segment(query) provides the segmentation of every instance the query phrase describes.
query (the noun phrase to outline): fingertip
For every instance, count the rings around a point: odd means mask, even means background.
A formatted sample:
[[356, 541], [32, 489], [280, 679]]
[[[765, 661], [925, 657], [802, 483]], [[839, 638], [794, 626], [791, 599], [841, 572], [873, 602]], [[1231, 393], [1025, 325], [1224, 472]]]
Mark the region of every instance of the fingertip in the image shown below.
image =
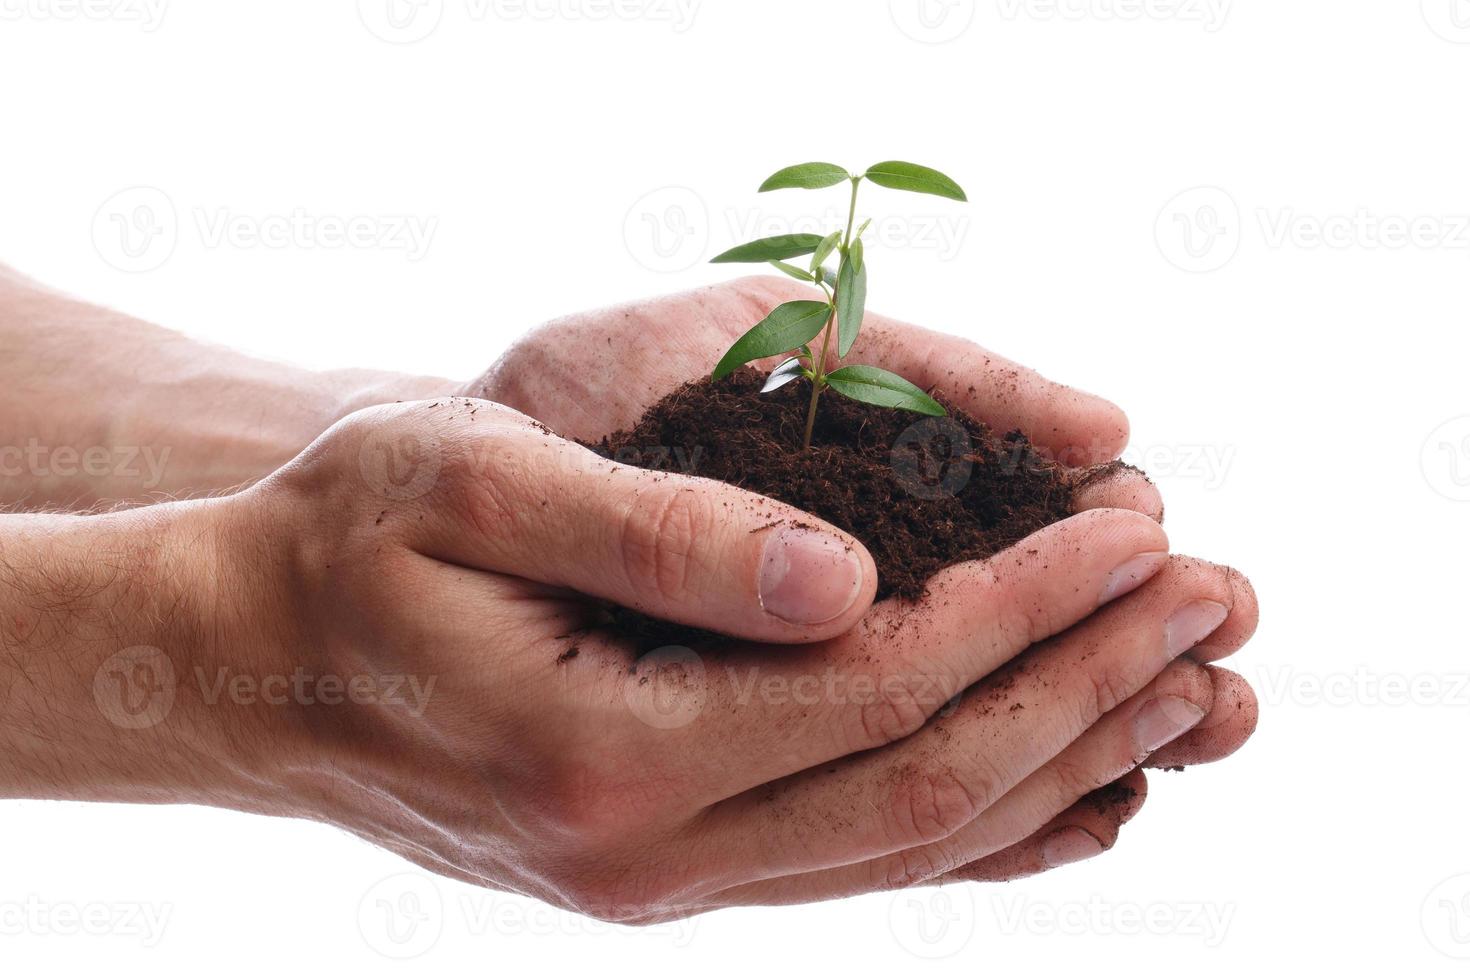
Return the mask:
[[1259, 705], [1255, 693], [1245, 678], [1235, 672], [1208, 665], [1204, 669], [1214, 689], [1212, 708], [1194, 729], [1155, 752], [1146, 763], [1149, 768], [1170, 769], [1219, 761], [1239, 750], [1256, 730], [1259, 718]]
[[1124, 463], [1114, 460], [1075, 472], [1071, 477], [1073, 492], [1072, 507], [1075, 512], [1107, 508], [1131, 510], [1145, 515], [1155, 522], [1162, 524], [1164, 513], [1162, 496], [1157, 487], [1143, 471]]
[[765, 531], [761, 545], [756, 598], [768, 628], [756, 631], [766, 638], [789, 642], [803, 642], [836, 636], [851, 628], [872, 604], [877, 588], [877, 570], [872, 556], [858, 540], [831, 527], [796, 520], [784, 522]]

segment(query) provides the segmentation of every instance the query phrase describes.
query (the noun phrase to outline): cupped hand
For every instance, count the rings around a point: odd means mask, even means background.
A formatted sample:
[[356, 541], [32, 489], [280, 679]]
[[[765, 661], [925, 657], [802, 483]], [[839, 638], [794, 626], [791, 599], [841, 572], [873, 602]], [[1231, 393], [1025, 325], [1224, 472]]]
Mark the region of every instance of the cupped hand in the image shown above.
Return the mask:
[[[811, 298], [808, 288], [780, 276], [756, 276], [686, 292], [558, 318], [524, 335], [482, 376], [462, 387], [461, 393], [504, 403], [538, 419], [566, 437], [589, 440], [633, 426], [646, 409], [686, 381], [707, 375], [719, 353], [775, 306], [794, 299]], [[1034, 371], [959, 338], [870, 313], [848, 361], [879, 364], [945, 396], [1001, 433], [1019, 427], [1044, 452], [1060, 462], [1076, 484], [1075, 509], [1125, 508], [1162, 520], [1163, 504], [1155, 486], [1136, 470], [1105, 467], [1126, 448], [1129, 426], [1123, 411], [1104, 399], [1046, 379]], [[1194, 732], [1157, 752], [1149, 764], [1161, 767], [1197, 765], [1229, 756], [1252, 734], [1256, 719], [1256, 701], [1243, 677], [1212, 668], [1221, 696], [1209, 717]], [[1107, 807], [1090, 820], [1107, 843], [1142, 801], [1142, 779], [1132, 808]], [[1016, 864], [991, 863], [1008, 875]]]
[[[1205, 720], [1220, 702], [1206, 669], [1184, 655], [1201, 649], [1220, 657], [1242, 644], [1255, 624], [1255, 601], [1241, 578], [1212, 565], [1171, 557], [1162, 527], [1136, 511], [1096, 508], [1045, 529], [991, 560], [954, 566], [937, 575], [925, 600], [873, 603], [876, 573], [861, 544], [800, 512], [727, 485], [609, 462], [501, 405], [459, 398], [367, 409], [339, 423], [285, 469], [245, 492], [205, 504], [215, 527], [208, 549], [230, 573], [215, 655], [268, 675], [332, 677], [371, 694], [392, 676], [418, 700], [351, 698], [280, 707], [214, 707], [234, 746], [270, 746], [236, 762], [260, 789], [253, 808], [330, 821], [445, 875], [527, 894], [601, 918], [644, 923], [728, 905], [797, 901], [957, 877], [998, 876], [1078, 858], [1098, 837], [1084, 799]], [[670, 648], [644, 656], [600, 627], [606, 601], [743, 638], [716, 651]]]

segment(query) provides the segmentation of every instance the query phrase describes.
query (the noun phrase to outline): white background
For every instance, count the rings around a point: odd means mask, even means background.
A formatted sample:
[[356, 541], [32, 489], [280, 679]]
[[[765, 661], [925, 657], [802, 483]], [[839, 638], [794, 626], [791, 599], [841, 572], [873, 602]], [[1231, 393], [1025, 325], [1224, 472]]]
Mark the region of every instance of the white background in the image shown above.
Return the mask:
[[[785, 163], [827, 158], [855, 168], [896, 156], [939, 166], [970, 190], [969, 206], [878, 191], [865, 198], [897, 243], [871, 247], [872, 307], [957, 332], [1123, 404], [1134, 422], [1134, 454], [1162, 484], [1175, 547], [1247, 570], [1263, 599], [1260, 634], [1231, 664], [1257, 685], [1264, 711], [1257, 738], [1225, 764], [1155, 778], [1148, 805], [1108, 856], [1019, 884], [878, 897], [797, 909], [733, 911], [637, 934], [420, 875], [378, 883], [410, 866], [332, 829], [197, 809], [10, 803], [0, 808], [0, 973], [136, 977], [273, 974], [678, 976], [887, 976], [934, 968], [961, 975], [1236, 976], [1241, 969], [1463, 977], [1470, 951], [1465, 560], [1470, 493], [1469, 217], [1470, 5], [1461, 0], [1059, 0], [823, 0], [626, 0], [620, 7], [429, 0], [398, 30], [386, 18], [386, 0], [209, 2], [0, 0], [0, 257], [41, 280], [200, 336], [313, 366], [366, 365], [471, 376], [526, 327], [557, 314], [723, 278], [702, 261], [744, 235], [842, 206], [821, 196], [754, 194], [759, 179]], [[410, 218], [433, 231], [419, 252], [390, 236], [368, 246], [327, 248], [299, 233], [266, 245], [239, 236], [295, 214], [320, 220]], [[378, 899], [400, 900], [406, 885], [430, 914], [408, 943], [396, 944], [378, 925]], [[103, 909], [101, 936], [16, 923], [26, 907]], [[164, 229], [130, 257], [115, 221], [153, 216], [134, 227]], [[160, 938], [123, 923], [139, 905], [166, 917]]]

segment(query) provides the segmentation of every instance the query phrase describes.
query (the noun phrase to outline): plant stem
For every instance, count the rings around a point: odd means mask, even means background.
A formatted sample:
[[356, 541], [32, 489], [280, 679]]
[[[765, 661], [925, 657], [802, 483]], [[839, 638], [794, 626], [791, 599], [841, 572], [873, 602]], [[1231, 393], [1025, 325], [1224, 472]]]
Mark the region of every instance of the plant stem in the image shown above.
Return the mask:
[[814, 376], [812, 380], [812, 391], [806, 420], [803, 445], [803, 451], [810, 449], [816, 416], [818, 399], [822, 389], [832, 325], [835, 320], [835, 306], [830, 313], [824, 332], [819, 358], [814, 367]]
[[[823, 338], [819, 356], [813, 361], [812, 391], [804, 430], [803, 451], [810, 450], [819, 398], [825, 381], [827, 356], [837, 312], [835, 296], [828, 291], [820, 269], [816, 271], [817, 282], [827, 297], [830, 310], [828, 320], [823, 332]], [[852, 237], [860, 177], [852, 177], [849, 212], [845, 234], [841, 247], [841, 261], [846, 263]]]

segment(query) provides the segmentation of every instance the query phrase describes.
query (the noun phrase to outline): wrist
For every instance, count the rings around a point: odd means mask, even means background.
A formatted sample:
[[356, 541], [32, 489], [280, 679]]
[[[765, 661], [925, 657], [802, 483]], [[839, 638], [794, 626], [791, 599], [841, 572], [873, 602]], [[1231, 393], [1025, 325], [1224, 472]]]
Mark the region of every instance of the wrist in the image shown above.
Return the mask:
[[0, 518], [0, 680], [0, 796], [123, 802], [191, 802], [246, 808], [259, 796], [261, 764], [238, 720], [202, 699], [196, 680], [229, 655], [225, 643], [249, 632], [238, 613], [227, 606], [238, 597], [216, 519], [219, 501], [170, 505], [95, 517], [11, 515]]

